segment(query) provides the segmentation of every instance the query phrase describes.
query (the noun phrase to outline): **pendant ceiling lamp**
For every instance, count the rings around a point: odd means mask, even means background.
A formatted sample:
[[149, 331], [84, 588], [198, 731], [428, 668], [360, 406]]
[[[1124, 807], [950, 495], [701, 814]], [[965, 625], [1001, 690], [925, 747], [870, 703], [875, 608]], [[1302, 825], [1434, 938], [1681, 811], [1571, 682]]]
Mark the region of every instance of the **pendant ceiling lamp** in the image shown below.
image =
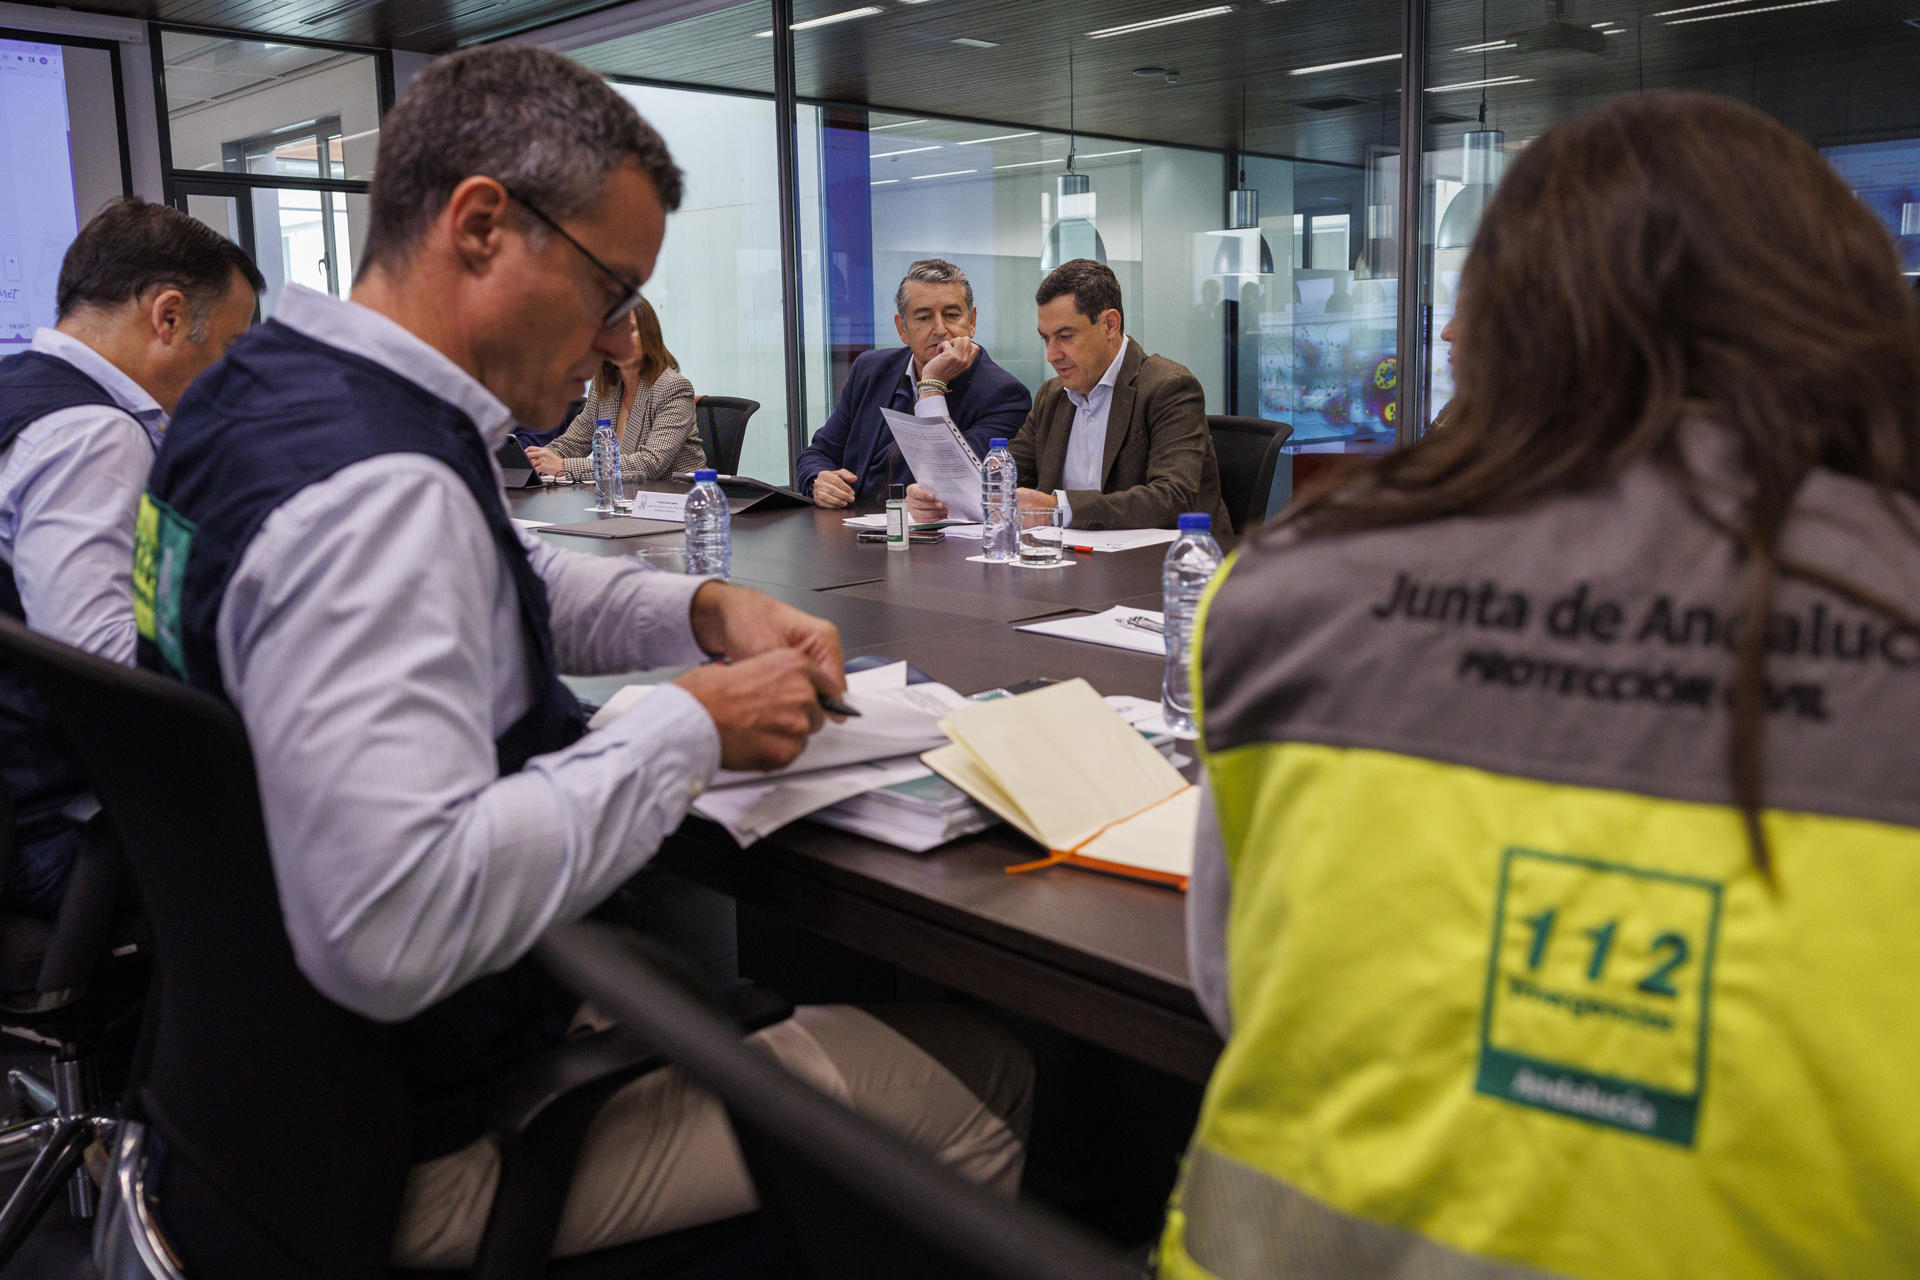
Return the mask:
[[1216, 277], [1238, 277], [1273, 274], [1275, 267], [1271, 248], [1259, 228], [1259, 192], [1248, 187], [1244, 165], [1246, 145], [1246, 115], [1244, 87], [1240, 125], [1239, 170], [1235, 189], [1229, 193], [1227, 228], [1218, 234], [1222, 241], [1216, 252], [1212, 274]]
[[1075, 171], [1073, 54], [1069, 45], [1069, 149], [1066, 172], [1057, 178], [1056, 218], [1045, 236], [1040, 264], [1042, 272], [1050, 272], [1066, 261], [1087, 257], [1106, 265], [1107, 255], [1104, 244], [1094, 223], [1095, 197], [1088, 177]]
[[[1463, 189], [1449, 205], [1436, 233], [1435, 246], [1440, 249], [1469, 249], [1485, 209], [1502, 175], [1504, 164], [1504, 132], [1487, 128], [1487, 104], [1486, 89], [1483, 82], [1476, 129], [1463, 136]], [[1487, 9], [1483, 0], [1482, 27], [1482, 81], [1487, 80]]]

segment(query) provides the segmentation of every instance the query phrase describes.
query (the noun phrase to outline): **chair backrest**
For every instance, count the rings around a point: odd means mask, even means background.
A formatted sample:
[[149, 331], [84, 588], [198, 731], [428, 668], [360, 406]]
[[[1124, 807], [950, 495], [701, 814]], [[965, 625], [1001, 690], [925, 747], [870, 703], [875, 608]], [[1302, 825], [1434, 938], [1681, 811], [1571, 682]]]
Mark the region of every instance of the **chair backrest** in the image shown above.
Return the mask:
[[158, 978], [146, 1010], [143, 1079], [136, 1080], [132, 1110], [146, 1119], [165, 1152], [156, 1178], [166, 1231], [193, 1276], [383, 1276], [390, 1252], [411, 1133], [402, 1085], [389, 1045], [391, 1032], [325, 999], [299, 971], [283, 924], [248, 741], [239, 717], [229, 705], [174, 680], [111, 663], [38, 636], [11, 618], [0, 617], [0, 649], [39, 691], [76, 750], [121, 838], [152, 933]]
[[1222, 495], [1233, 522], [1236, 535], [1264, 520], [1282, 445], [1291, 437], [1290, 424], [1243, 416], [1209, 415], [1207, 421], [1218, 461]]
[[548, 969], [721, 1099], [738, 1134], [764, 1210], [799, 1226], [790, 1235], [815, 1280], [912, 1275], [917, 1280], [1135, 1280], [1140, 1272], [1081, 1232], [1030, 1206], [1000, 1198], [938, 1165], [932, 1158], [784, 1070], [740, 1041], [734, 1028], [677, 980], [649, 943], [603, 925], [586, 922], [553, 928], [536, 949]]
[[722, 396], [701, 396], [696, 402], [696, 416], [709, 466], [725, 475], [737, 474], [748, 421], [761, 405], [752, 399]]

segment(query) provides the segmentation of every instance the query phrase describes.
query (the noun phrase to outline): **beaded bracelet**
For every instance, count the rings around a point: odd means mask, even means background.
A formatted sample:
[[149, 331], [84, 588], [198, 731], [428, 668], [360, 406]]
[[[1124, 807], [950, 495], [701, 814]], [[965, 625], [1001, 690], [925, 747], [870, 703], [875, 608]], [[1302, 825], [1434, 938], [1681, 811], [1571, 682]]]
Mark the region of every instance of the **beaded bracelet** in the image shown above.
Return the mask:
[[916, 383], [916, 390], [923, 394], [931, 390], [945, 396], [949, 391], [949, 385], [940, 379], [922, 379]]

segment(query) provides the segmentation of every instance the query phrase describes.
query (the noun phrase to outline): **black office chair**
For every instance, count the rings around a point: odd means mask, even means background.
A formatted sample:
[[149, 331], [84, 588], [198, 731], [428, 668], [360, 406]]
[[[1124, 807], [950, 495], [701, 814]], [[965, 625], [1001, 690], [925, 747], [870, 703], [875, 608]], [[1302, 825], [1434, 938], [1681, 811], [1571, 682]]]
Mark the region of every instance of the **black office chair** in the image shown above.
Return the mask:
[[660, 960], [658, 948], [634, 935], [584, 922], [550, 929], [535, 951], [552, 973], [720, 1098], [728, 1110], [767, 1218], [776, 1219], [793, 1240], [799, 1265], [782, 1275], [830, 1280], [911, 1276], [916, 1280], [1139, 1280], [1139, 1270], [1102, 1245], [1032, 1206], [997, 1196], [940, 1167], [932, 1158], [740, 1043], [726, 1023]]
[[[0, 1266], [14, 1254], [65, 1185], [69, 1211], [79, 1219], [94, 1216], [95, 1187], [83, 1168], [85, 1153], [95, 1140], [110, 1141], [117, 1117], [102, 1095], [98, 1060], [107, 1043], [127, 1044], [145, 976], [145, 956], [127, 898], [124, 860], [104, 813], [95, 813], [80, 830], [80, 847], [60, 909], [54, 919], [0, 914], [0, 1039], [34, 1049], [53, 1046], [46, 1074], [16, 1068], [7, 1077], [18, 1120], [0, 1129], [0, 1163], [32, 1159], [0, 1213]], [[13, 854], [14, 814], [10, 792], [0, 786], [0, 883]]]
[[[386, 1278], [407, 1163], [411, 1124], [391, 1028], [353, 1014], [321, 995], [298, 969], [282, 922], [245, 729], [232, 707], [176, 681], [81, 654], [0, 616], [0, 650], [40, 691], [73, 744], [119, 830], [153, 937], [158, 976], [146, 1008], [140, 1070], [126, 1101], [109, 1193], [95, 1231], [95, 1256], [105, 1280], [152, 1276]], [[615, 1088], [659, 1064], [620, 1032], [603, 1032], [561, 1044], [500, 1082], [487, 1114], [502, 1147], [502, 1173], [473, 1275], [495, 1278], [657, 1276], [754, 1237], [739, 1221], [547, 1264], [580, 1141], [595, 1110]], [[788, 1007], [755, 990], [745, 1004], [750, 1026], [778, 1019]]]
[[1218, 462], [1222, 495], [1238, 535], [1264, 520], [1282, 446], [1292, 436], [1290, 424], [1243, 416], [1208, 415], [1207, 420]]
[[748, 421], [760, 406], [759, 402], [749, 399], [721, 396], [701, 396], [696, 399], [696, 418], [709, 466], [724, 475], [737, 474]]

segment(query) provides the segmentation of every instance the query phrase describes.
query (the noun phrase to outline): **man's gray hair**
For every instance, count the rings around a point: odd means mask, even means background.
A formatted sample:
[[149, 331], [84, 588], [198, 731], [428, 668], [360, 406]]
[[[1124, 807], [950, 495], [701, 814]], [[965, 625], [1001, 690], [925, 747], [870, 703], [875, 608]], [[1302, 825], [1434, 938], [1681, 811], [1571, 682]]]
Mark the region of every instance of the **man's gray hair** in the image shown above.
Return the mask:
[[974, 296], [971, 284], [963, 270], [949, 261], [935, 258], [914, 261], [896, 289], [896, 314], [904, 318], [907, 311], [907, 287], [908, 283], [959, 284], [964, 288], [965, 305], [970, 312], [974, 309]]
[[557, 221], [576, 216], [595, 203], [612, 169], [633, 162], [653, 181], [665, 211], [676, 211], [683, 196], [683, 179], [660, 135], [602, 78], [562, 54], [527, 45], [505, 44], [474, 48], [439, 59], [420, 72], [383, 121], [361, 269], [403, 261], [462, 181], [477, 175], [493, 176], [518, 198], [532, 201]]

